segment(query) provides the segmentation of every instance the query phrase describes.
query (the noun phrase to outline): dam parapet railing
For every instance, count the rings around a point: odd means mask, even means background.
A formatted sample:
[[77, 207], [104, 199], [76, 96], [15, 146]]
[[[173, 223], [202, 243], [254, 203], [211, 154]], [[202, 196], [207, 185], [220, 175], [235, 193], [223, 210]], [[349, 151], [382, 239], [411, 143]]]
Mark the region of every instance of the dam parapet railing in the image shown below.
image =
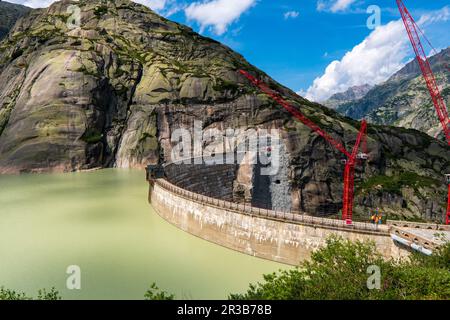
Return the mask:
[[407, 221], [391, 220], [387, 220], [387, 225], [391, 227], [403, 228], [422, 229], [428, 230], [445, 231], [450, 231], [450, 225], [446, 225], [434, 223], [411, 222]]
[[359, 222], [353, 222], [352, 226], [347, 225], [345, 221], [334, 219], [309, 216], [304, 213], [291, 211], [287, 212], [254, 207], [248, 204], [237, 203], [207, 196], [189, 191], [179, 187], [171, 183], [163, 178], [151, 180], [152, 182], [170, 192], [186, 199], [192, 201], [202, 204], [236, 212], [244, 215], [267, 219], [275, 220], [283, 222], [313, 226], [320, 228], [328, 228], [352, 232], [357, 232], [384, 235], [389, 235], [389, 227], [385, 225], [377, 225], [369, 223]]

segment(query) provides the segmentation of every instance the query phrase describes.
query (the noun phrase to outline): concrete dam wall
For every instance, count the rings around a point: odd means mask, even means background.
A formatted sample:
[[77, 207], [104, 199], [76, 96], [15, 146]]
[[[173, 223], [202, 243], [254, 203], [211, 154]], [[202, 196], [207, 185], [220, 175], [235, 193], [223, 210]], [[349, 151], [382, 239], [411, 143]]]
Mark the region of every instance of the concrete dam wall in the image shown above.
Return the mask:
[[208, 165], [204, 163], [200, 164], [196, 164], [193, 160], [191, 164], [187, 164], [179, 165], [171, 163], [165, 166], [164, 170], [167, 180], [173, 184], [181, 188], [192, 192], [217, 198], [232, 201], [233, 199], [233, 188], [238, 166], [233, 164], [228, 164]]
[[[333, 234], [351, 240], [370, 240], [375, 242], [379, 251], [386, 257], [398, 257], [408, 253], [391, 240], [388, 226], [377, 226], [370, 224], [355, 222], [353, 226], [349, 227], [342, 221], [308, 216], [286, 212], [263, 209], [207, 196], [178, 187], [164, 179], [150, 180], [149, 201], [161, 217], [184, 231], [209, 241], [240, 252], [254, 256], [296, 266], [303, 260], [309, 258], [311, 253], [325, 244], [325, 239]], [[200, 190], [204, 190], [205, 186], [195, 186]]]

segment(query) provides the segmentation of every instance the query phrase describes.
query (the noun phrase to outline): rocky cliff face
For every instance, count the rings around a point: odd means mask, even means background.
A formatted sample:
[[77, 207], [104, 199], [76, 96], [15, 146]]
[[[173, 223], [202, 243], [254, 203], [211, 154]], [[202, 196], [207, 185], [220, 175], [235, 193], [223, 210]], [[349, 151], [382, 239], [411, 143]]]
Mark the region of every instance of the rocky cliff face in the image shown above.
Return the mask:
[[13, 27], [16, 21], [31, 10], [29, 8], [21, 5], [14, 4], [0, 0], [0, 40], [4, 38], [12, 27]]
[[[353, 101], [343, 104], [338, 107], [339, 112], [355, 119], [365, 118], [372, 123], [386, 125], [393, 125], [408, 128], [416, 129], [435, 137], [442, 131], [430, 96], [417, 61], [412, 61], [403, 68], [384, 83], [375, 87], [371, 90], [361, 99]], [[442, 94], [448, 106], [450, 102], [450, 73], [444, 64], [450, 64], [450, 48], [447, 48], [436, 55], [430, 58], [430, 63], [434, 72]]]
[[345, 104], [350, 103], [363, 98], [372, 88], [373, 86], [367, 84], [362, 85], [350, 87], [349, 89], [344, 92], [337, 93], [333, 95], [327, 100], [323, 104], [328, 107], [332, 109], [336, 109], [340, 106]]
[[[166, 20], [145, 7], [126, 0], [110, 1], [78, 1], [81, 11], [81, 28], [69, 29], [67, 23], [71, 15], [67, 10], [72, 1], [57, 2], [47, 9], [35, 10], [21, 20], [0, 44], [0, 173], [84, 170], [99, 167], [140, 167], [169, 159], [174, 144], [170, 139], [176, 128], [191, 128], [195, 120], [203, 120], [203, 129], [265, 129], [276, 128], [281, 131], [284, 149], [282, 159], [283, 167], [276, 178], [258, 179], [254, 170], [242, 166], [236, 174], [235, 199], [255, 202], [257, 190], [265, 190], [271, 203], [314, 214], [335, 215], [341, 206], [343, 165], [342, 156], [320, 137], [290, 117], [264, 95], [258, 93], [236, 70], [242, 68], [263, 79], [312, 119], [341, 141], [350, 149], [354, 143], [360, 124], [320, 105], [311, 103], [285, 88], [245, 61], [243, 57], [217, 42], [200, 36], [187, 27]], [[368, 143], [371, 158], [366, 166], [359, 169], [357, 185], [357, 210], [363, 216], [375, 205], [391, 213], [417, 219], [441, 219], [444, 213], [446, 190], [442, 175], [450, 170], [449, 148], [444, 144], [418, 132], [386, 127], [370, 126]]]

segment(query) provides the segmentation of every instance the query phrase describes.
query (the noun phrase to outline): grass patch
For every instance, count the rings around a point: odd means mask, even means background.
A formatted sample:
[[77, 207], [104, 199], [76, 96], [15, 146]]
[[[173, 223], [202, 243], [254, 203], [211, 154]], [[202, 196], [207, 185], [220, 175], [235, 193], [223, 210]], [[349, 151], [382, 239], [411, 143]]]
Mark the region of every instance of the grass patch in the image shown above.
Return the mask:
[[222, 79], [218, 79], [216, 84], [213, 87], [214, 90], [220, 92], [229, 91], [233, 92], [233, 93], [238, 91], [239, 87], [238, 85], [232, 82]]
[[141, 143], [149, 138], [155, 138], [155, 136], [150, 133], [146, 132], [144, 132], [141, 136], [139, 140], [140, 144]]
[[99, 142], [103, 139], [103, 135], [99, 130], [95, 129], [89, 129], [83, 134], [84, 135], [80, 138], [84, 141], [89, 144], [94, 144]]
[[411, 172], [404, 172], [400, 174], [395, 176], [390, 176], [380, 175], [369, 178], [368, 180], [362, 183], [358, 189], [357, 193], [367, 193], [372, 190], [379, 190], [380, 192], [384, 192], [401, 195], [401, 191], [403, 187], [413, 187], [416, 191], [421, 187], [430, 187], [433, 185], [439, 185], [438, 181], [432, 178], [418, 175], [418, 174]]
[[94, 15], [98, 18], [99, 18], [108, 13], [108, 9], [107, 6], [99, 6], [94, 9]]
[[48, 300], [50, 301], [61, 300], [61, 297], [59, 293], [55, 288], [51, 288], [50, 290], [42, 289], [38, 291], [38, 293], [37, 297], [30, 297], [25, 294], [25, 293], [12, 290], [4, 288], [5, 287], [0, 287], [0, 301], [5, 300]]

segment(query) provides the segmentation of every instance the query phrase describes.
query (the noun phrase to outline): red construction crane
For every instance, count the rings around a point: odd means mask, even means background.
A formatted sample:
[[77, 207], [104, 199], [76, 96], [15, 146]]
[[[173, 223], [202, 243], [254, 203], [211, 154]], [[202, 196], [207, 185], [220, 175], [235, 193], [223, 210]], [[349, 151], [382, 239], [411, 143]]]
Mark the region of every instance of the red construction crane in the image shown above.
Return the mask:
[[[450, 145], [450, 125], [447, 107], [438, 87], [437, 82], [420, 39], [419, 33], [420, 29], [404, 4], [402, 0], [396, 0], [405, 26], [416, 56], [419, 65], [429, 91], [445, 136], [448, 144]], [[446, 174], [448, 186], [448, 202], [446, 218], [446, 224], [450, 225], [450, 176]]]
[[357, 164], [357, 160], [367, 160], [366, 149], [359, 153], [359, 150], [362, 143], [364, 149], [366, 145], [366, 140], [367, 124], [365, 120], [362, 121], [360, 130], [356, 140], [356, 142], [351, 153], [344, 147], [342, 143], [338, 141], [322, 129], [315, 123], [309, 119], [295, 107], [282, 98], [280, 94], [270, 89], [267, 85], [244, 70], [238, 71], [247, 78], [250, 82], [256, 86], [263, 92], [268, 95], [297, 119], [299, 120], [321, 136], [347, 157], [344, 174], [344, 185], [343, 204], [342, 217], [348, 225], [352, 225], [353, 211], [355, 165]]

